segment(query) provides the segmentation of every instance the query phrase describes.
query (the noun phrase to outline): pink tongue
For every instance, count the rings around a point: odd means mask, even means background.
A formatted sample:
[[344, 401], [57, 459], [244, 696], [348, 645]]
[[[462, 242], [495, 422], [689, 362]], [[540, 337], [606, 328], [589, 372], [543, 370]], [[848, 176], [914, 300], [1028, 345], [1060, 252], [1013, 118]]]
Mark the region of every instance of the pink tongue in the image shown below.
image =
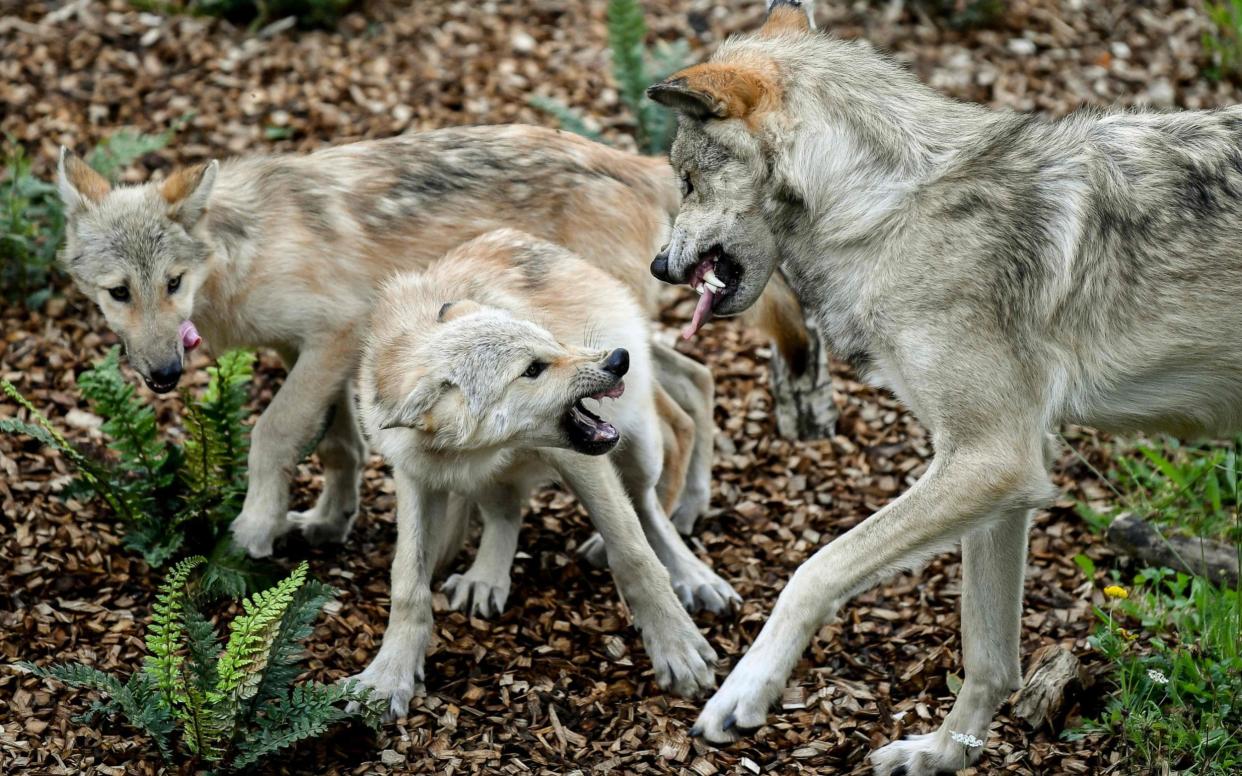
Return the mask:
[[690, 323], [682, 330], [682, 337], [687, 340], [693, 337], [701, 327], [711, 316], [711, 309], [714, 298], [714, 293], [709, 286], [699, 298]]
[[186, 351], [191, 351], [201, 344], [202, 339], [193, 323], [189, 320], [183, 320], [179, 327], [179, 334], [184, 347]]

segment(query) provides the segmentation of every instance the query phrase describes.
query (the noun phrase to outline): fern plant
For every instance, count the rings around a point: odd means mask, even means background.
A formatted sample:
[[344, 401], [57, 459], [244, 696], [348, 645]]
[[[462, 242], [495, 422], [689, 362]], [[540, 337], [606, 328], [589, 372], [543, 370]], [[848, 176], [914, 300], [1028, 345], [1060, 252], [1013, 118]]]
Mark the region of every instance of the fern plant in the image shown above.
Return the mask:
[[64, 498], [100, 498], [126, 526], [126, 545], [142, 554], [149, 564], [158, 568], [181, 554], [184, 547], [212, 547], [202, 583], [209, 589], [238, 597], [264, 583], [262, 571], [231, 544], [226, 527], [239, 511], [245, 494], [248, 435], [245, 404], [255, 354], [246, 350], [224, 354], [209, 371], [209, 386], [200, 398], [183, 391], [187, 440], [182, 446], [161, 437], [153, 410], [139, 396], [120, 371], [118, 348], [113, 348], [104, 359], [78, 377], [79, 389], [100, 417], [111, 455], [104, 457], [89, 456], [71, 443], [6, 380], [2, 390], [25, 409], [30, 419], [0, 418], [0, 432], [25, 434], [59, 451], [78, 469], [79, 478], [60, 492]]
[[171, 571], [157, 596], [146, 637], [147, 657], [143, 668], [124, 681], [83, 664], [61, 664], [44, 667], [20, 664], [37, 675], [105, 695], [76, 720], [89, 723], [103, 716], [121, 716], [133, 727], [149, 736], [166, 761], [229, 771], [247, 768], [280, 750], [322, 734], [340, 722], [358, 718], [378, 730], [384, 704], [354, 682], [332, 685], [311, 682], [295, 685], [303, 641], [311, 634], [313, 619], [334, 593], [328, 585], [309, 579], [305, 561], [274, 586], [242, 601], [243, 613], [230, 623], [228, 642], [222, 647], [214, 626], [199, 607], [206, 597], [200, 584], [191, 584], [191, 574], [206, 561], [197, 555], [180, 561]]
[[[671, 113], [646, 97], [645, 90], [650, 84], [660, 81], [685, 66], [689, 55], [688, 43], [683, 40], [672, 44], [662, 41], [649, 48], [645, 43], [648, 30], [641, 5], [637, 0], [609, 0], [607, 11], [607, 28], [613, 63], [613, 76], [619, 88], [620, 97], [635, 121], [637, 145], [644, 153], [657, 154], [667, 151], [671, 142], [675, 119]], [[595, 140], [601, 139], [600, 134], [590, 128], [581, 114], [557, 101], [542, 97], [531, 97], [530, 104], [556, 118], [561, 127]]]

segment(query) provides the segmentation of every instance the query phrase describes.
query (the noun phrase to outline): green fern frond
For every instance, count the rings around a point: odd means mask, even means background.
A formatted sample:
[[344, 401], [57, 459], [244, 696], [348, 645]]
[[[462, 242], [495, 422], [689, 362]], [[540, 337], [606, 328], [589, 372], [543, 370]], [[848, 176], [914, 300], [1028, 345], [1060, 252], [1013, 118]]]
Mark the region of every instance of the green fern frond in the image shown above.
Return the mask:
[[254, 699], [256, 704], [282, 696], [302, 671], [298, 663], [305, 649], [303, 643], [313, 632], [313, 623], [325, 604], [336, 595], [335, 588], [312, 578], [298, 589], [281, 622], [279, 629], [271, 647], [268, 667], [258, 686]]
[[618, 84], [623, 101], [634, 111], [638, 110], [649, 82], [644, 59], [647, 28], [641, 5], [637, 0], [610, 0], [607, 10], [607, 23], [609, 44], [612, 52], [614, 76]]
[[[266, 706], [258, 720], [258, 729], [239, 744], [233, 766], [237, 768], [245, 768], [265, 757], [298, 742], [324, 734], [333, 724], [353, 718], [361, 719], [374, 729], [378, 729], [382, 714], [382, 704], [371, 698], [371, 688], [361, 688], [352, 682], [330, 685], [311, 682], [294, 688], [287, 698], [279, 699]], [[357, 710], [351, 710], [345, 706], [356, 702]]]
[[201, 556], [192, 556], [181, 561], [172, 570], [161, 587], [154, 604], [151, 622], [147, 630], [146, 645], [150, 654], [147, 660], [146, 671], [158, 689], [164, 705], [179, 717], [189, 700], [186, 695], [186, 683], [182, 668], [184, 658], [182, 654], [184, 626], [183, 613], [185, 608], [186, 586], [190, 573], [206, 559]]
[[286, 578], [270, 589], [257, 593], [242, 602], [244, 613], [232, 621], [228, 643], [217, 665], [218, 680], [215, 689], [208, 695], [208, 702], [220, 727], [223, 744], [227, 745], [241, 720], [244, 702], [254, 698], [270, 661], [272, 647], [279, 634], [282, 620], [307, 576], [308, 566], [304, 560]]
[[78, 384], [82, 394], [90, 400], [97, 414], [105, 418], [101, 429], [111, 440], [109, 447], [119, 453], [122, 468], [149, 479], [148, 488], [152, 492], [167, 483], [167, 476], [161, 469], [167, 453], [165, 446], [158, 437], [157, 426], [153, 409], [135, 395], [135, 388], [122, 375], [119, 364], [119, 347], [113, 347], [104, 359], [79, 376]]
[[179, 127], [175, 125], [158, 134], [142, 133], [130, 128], [121, 129], [101, 141], [87, 157], [88, 164], [105, 177], [114, 182], [124, 169], [148, 153], [165, 148]]

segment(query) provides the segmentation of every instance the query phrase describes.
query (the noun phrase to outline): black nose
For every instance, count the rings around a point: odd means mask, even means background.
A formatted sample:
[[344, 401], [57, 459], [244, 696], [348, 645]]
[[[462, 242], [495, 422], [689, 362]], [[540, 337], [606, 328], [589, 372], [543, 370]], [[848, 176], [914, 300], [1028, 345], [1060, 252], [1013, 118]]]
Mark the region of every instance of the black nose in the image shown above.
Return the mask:
[[671, 283], [673, 282], [668, 273], [668, 256], [667, 245], [655, 258], [650, 265], [650, 271], [653, 276], [662, 282]]
[[165, 393], [172, 390], [176, 385], [182, 373], [182, 366], [180, 360], [174, 360], [152, 370], [147, 381], [150, 388], [159, 393]]
[[604, 370], [618, 377], [622, 377], [627, 373], [629, 366], [629, 355], [627, 350], [623, 349], [616, 349], [608, 355], [602, 366]]

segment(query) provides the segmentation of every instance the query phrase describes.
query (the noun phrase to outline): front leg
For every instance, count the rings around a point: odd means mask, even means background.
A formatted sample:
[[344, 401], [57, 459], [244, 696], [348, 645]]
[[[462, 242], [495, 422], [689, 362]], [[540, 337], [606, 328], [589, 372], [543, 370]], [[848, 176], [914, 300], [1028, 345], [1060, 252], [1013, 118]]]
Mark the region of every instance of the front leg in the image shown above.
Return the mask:
[[605, 457], [592, 457], [558, 449], [549, 453], [549, 460], [584, 504], [607, 549], [608, 562], [619, 591], [630, 606], [655, 670], [657, 685], [684, 697], [694, 697], [714, 685], [713, 666], [716, 660], [715, 652], [699, 632], [673, 592], [669, 575], [646, 540], [636, 514], [611, 463]]
[[503, 611], [510, 591], [512, 563], [516, 552], [520, 523], [523, 493], [510, 486], [500, 486], [476, 495], [482, 516], [483, 527], [478, 550], [474, 561], [465, 574], [454, 574], [443, 583], [442, 589], [449, 598], [449, 607], [459, 611], [470, 610], [472, 614], [486, 618], [499, 615]]
[[390, 616], [379, 653], [363, 672], [354, 677], [360, 684], [373, 688], [375, 697], [389, 698], [387, 720], [404, 716], [413, 695], [423, 691], [425, 656], [431, 640], [433, 621], [431, 583], [436, 542], [430, 533], [445, 520], [447, 497], [443, 492], [428, 490], [400, 471], [394, 473], [397, 495], [398, 537], [392, 566], [391, 605]]
[[933, 776], [938, 773], [954, 773], [976, 762], [983, 748], [961, 743], [966, 740], [986, 741], [990, 722], [1001, 702], [1021, 685], [1020, 647], [1020, 620], [1030, 512], [1019, 509], [962, 538], [963, 587], [960, 601], [963, 657], [965, 680], [948, 717], [936, 732], [896, 741], [874, 752], [871, 759], [879, 776]]
[[352, 386], [346, 385], [345, 389], [330, 408], [331, 419], [322, 439], [315, 450], [323, 470], [323, 491], [311, 509], [287, 514], [290, 522], [299, 529], [311, 544], [344, 542], [352, 527], [358, 510], [360, 480], [368, 449], [357, 418]]
[[699, 716], [693, 732], [715, 742], [727, 742], [763, 724], [769, 708], [783, 690], [788, 676], [813, 635], [846, 599], [903, 569], [908, 569], [951, 547], [960, 538], [1002, 513], [1033, 508], [1047, 501], [1054, 492], [1044, 472], [1036, 434], [1033, 441], [1020, 439], [996, 441], [937, 455], [927, 473], [908, 492], [821, 550], [798, 569], [778, 599], [772, 615], [755, 642]]
[[301, 350], [285, 381], [252, 430], [248, 465], [249, 483], [242, 510], [231, 526], [234, 541], [254, 558], [272, 555], [274, 540], [292, 527], [287, 519], [290, 481], [301, 454], [322, 426], [331, 405], [343, 394], [355, 359], [356, 349], [351, 335], [339, 333], [334, 337], [310, 343]]

